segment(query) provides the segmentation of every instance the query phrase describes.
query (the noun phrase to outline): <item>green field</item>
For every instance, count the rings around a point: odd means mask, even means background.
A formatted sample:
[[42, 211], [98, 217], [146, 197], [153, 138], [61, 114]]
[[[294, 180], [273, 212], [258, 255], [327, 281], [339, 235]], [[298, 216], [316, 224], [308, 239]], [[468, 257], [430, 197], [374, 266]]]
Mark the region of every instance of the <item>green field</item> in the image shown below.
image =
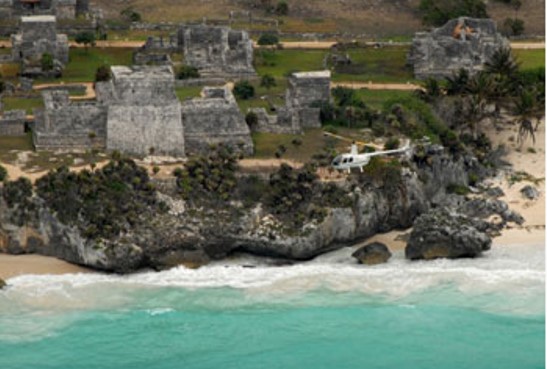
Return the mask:
[[30, 98], [25, 97], [7, 96], [3, 97], [2, 100], [4, 104], [4, 110], [16, 110], [20, 109], [25, 110], [27, 114], [32, 114], [34, 108], [43, 108], [43, 101], [41, 95], [37, 95]]
[[61, 81], [70, 82], [89, 82], [94, 80], [97, 68], [102, 65], [132, 65], [132, 55], [133, 49], [129, 48], [89, 48], [87, 52], [82, 48], [71, 48], [69, 55], [70, 59], [63, 72], [63, 76], [59, 79], [48, 80], [42, 79], [37, 81], [37, 83]]
[[191, 86], [187, 87], [178, 87], [174, 90], [179, 100], [182, 101], [200, 96], [200, 93], [203, 87], [201, 86]]
[[522, 49], [514, 49], [513, 52], [517, 59], [521, 64], [521, 68], [525, 70], [528, 69], [534, 69], [542, 67], [545, 67], [545, 49], [528, 49], [530, 50]]
[[407, 97], [413, 93], [412, 91], [386, 90], [378, 90], [360, 89], [356, 91], [357, 96], [369, 107], [375, 109], [382, 109], [385, 102], [392, 99], [401, 98]]
[[327, 50], [306, 50], [293, 49], [289, 50], [255, 50], [255, 67], [259, 75], [269, 74], [278, 78], [287, 77], [290, 73], [298, 71], [305, 71], [324, 70], [323, 61], [327, 53]]

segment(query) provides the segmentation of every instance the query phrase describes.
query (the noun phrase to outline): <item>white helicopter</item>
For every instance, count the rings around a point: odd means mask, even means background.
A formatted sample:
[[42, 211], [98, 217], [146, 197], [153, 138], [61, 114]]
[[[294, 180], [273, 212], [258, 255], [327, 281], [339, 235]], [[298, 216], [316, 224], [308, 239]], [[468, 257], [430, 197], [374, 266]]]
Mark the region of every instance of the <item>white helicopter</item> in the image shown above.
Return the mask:
[[381, 155], [400, 154], [406, 153], [410, 151], [410, 141], [409, 139], [402, 148], [390, 150], [378, 151], [367, 153], [359, 153], [357, 145], [354, 141], [351, 146], [351, 150], [349, 154], [342, 154], [335, 157], [332, 162], [332, 167], [338, 170], [346, 170], [351, 173], [351, 168], [359, 168], [362, 173], [363, 171], [363, 167], [367, 165], [370, 161], [372, 157]]

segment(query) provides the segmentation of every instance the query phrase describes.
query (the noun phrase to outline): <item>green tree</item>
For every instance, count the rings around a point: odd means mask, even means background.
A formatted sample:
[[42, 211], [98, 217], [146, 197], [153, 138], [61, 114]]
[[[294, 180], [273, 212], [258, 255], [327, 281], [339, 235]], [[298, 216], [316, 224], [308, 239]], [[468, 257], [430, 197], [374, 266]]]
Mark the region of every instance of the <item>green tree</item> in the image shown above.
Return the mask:
[[89, 32], [85, 31], [86, 32], [81, 32], [75, 35], [75, 42], [79, 44], [83, 44], [86, 52], [87, 54], [89, 45], [94, 46], [95, 46], [95, 35], [93, 32]]
[[263, 33], [259, 38], [257, 42], [259, 46], [274, 46], [278, 44], [279, 40], [278, 36], [272, 33]]
[[264, 87], [269, 90], [272, 87], [276, 86], [276, 82], [275, 78], [271, 75], [270, 74], [266, 74], [261, 77], [260, 87]]
[[477, 18], [487, 18], [486, 6], [483, 0], [421, 0], [419, 6], [419, 10], [422, 16], [422, 21], [425, 25], [436, 26], [441, 26], [451, 19], [463, 16], [467, 16]]
[[235, 97], [241, 99], [246, 100], [251, 98], [255, 96], [255, 91], [254, 86], [251, 85], [249, 81], [245, 80], [243, 80], [236, 83], [235, 84], [233, 90]]
[[97, 68], [97, 70], [95, 74], [95, 82], [109, 81], [111, 78], [111, 70], [109, 66], [107, 65], [102, 65]]
[[0, 166], [0, 182], [6, 180], [8, 177], [8, 173], [6, 169], [6, 168], [1, 165]]
[[245, 119], [246, 122], [249, 127], [249, 128], [252, 132], [256, 127], [258, 124], [258, 118], [257, 114], [251, 111], [246, 114]]
[[121, 15], [127, 20], [131, 22], [140, 22], [142, 19], [141, 14], [134, 10], [133, 8], [129, 7], [120, 12]]
[[187, 65], [183, 65], [178, 68], [176, 75], [178, 77], [176, 78], [181, 80], [195, 78], [199, 78], [200, 74], [197, 68], [192, 66]]
[[283, 0], [278, 2], [275, 8], [275, 13], [280, 16], [284, 16], [288, 15], [289, 11], [289, 7], [287, 2]]
[[43, 71], [49, 71], [53, 70], [54, 66], [54, 61], [53, 56], [49, 53], [43, 53], [41, 57], [41, 67]]

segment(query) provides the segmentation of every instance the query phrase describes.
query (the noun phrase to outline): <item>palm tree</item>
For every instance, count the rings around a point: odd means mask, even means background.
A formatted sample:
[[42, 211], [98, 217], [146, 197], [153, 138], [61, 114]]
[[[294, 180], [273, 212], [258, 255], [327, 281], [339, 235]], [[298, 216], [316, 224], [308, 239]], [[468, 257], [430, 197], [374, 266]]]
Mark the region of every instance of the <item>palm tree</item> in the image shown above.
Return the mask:
[[507, 48], [501, 47], [494, 52], [490, 58], [484, 65], [484, 71], [487, 73], [505, 77], [511, 79], [518, 71], [520, 64], [513, 55], [511, 49]]
[[537, 99], [537, 94], [533, 91], [528, 91], [524, 90], [520, 95], [515, 102], [513, 113], [516, 117], [515, 121], [519, 126], [517, 143], [522, 144], [527, 137], [531, 136], [533, 142], [535, 145], [535, 137], [534, 128], [532, 122], [532, 118], [538, 114], [539, 106]]
[[447, 95], [460, 95], [465, 93], [467, 89], [467, 85], [469, 80], [469, 75], [468, 71], [462, 68], [458, 72], [453, 74], [453, 76], [446, 78], [446, 91]]

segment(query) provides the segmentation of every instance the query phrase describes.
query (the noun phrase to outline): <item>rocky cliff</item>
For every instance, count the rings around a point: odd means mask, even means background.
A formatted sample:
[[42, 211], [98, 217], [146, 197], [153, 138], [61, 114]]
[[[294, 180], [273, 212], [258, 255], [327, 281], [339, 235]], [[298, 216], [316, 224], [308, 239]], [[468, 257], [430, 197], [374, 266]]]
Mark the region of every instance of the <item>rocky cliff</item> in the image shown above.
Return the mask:
[[[189, 266], [199, 266], [213, 259], [223, 258], [235, 251], [299, 260], [309, 259], [327, 251], [352, 244], [380, 232], [411, 227], [417, 217], [444, 202], [455, 204], [464, 210], [465, 206], [476, 209], [476, 205], [465, 205], [472, 200], [445, 194], [448, 185], [467, 186], [467, 173], [475, 163], [472, 159], [462, 157], [455, 159], [438, 147], [428, 149], [426, 160], [406, 162], [391, 178], [354, 174], [342, 185], [342, 192], [349, 200], [342, 206], [325, 208], [322, 216], [306, 220], [301, 227], [291, 228], [283, 216], [272, 212], [266, 205], [260, 202], [244, 205], [239, 201], [231, 201], [218, 207], [188, 205], [174, 190], [157, 192], [154, 199], [140, 195], [133, 200], [128, 197], [124, 202], [145, 201], [149, 210], [128, 210], [127, 214], [137, 213], [107, 227], [121, 229], [117, 234], [107, 233], [100, 237], [90, 231], [91, 225], [83, 218], [99, 216], [94, 213], [96, 204], [84, 202], [80, 206], [90, 206], [88, 213], [79, 213], [78, 219], [59, 220], [60, 212], [35, 194], [28, 198], [26, 206], [10, 204], [4, 187], [0, 203], [0, 251], [10, 253], [36, 253], [53, 256], [75, 263], [102, 270], [124, 273], [147, 267], [160, 269], [182, 264]], [[151, 187], [143, 177], [138, 182], [131, 173], [131, 182], [136, 190], [149, 191]], [[38, 192], [47, 198], [47, 190], [55, 179], [38, 184]], [[483, 206], [486, 216], [498, 210], [505, 212], [507, 207]], [[100, 187], [100, 191], [110, 191], [111, 184], [104, 188]]]

